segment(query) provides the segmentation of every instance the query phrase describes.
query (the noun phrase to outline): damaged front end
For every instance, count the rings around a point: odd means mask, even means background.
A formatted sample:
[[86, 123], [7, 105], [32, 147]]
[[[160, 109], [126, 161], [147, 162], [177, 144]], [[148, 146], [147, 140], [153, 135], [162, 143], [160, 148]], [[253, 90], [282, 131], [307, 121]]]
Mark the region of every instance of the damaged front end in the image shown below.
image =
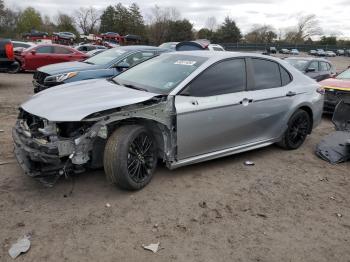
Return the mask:
[[136, 122], [149, 128], [156, 137], [157, 143], [159, 147], [159, 157], [168, 162], [174, 161], [175, 149], [175, 128], [173, 99], [168, 99], [165, 97], [156, 97], [147, 101], [136, 104], [94, 113], [77, 122], [55, 122], [39, 117], [21, 109], [15, 126], [12, 133], [15, 147], [15, 154], [19, 164], [27, 175], [38, 179], [47, 184], [51, 185], [55, 183], [59, 177], [83, 172], [88, 168], [99, 168], [103, 167], [103, 158], [104, 148], [108, 138], [118, 126], [125, 124], [133, 124]]
[[105, 136], [103, 127], [93, 122], [77, 122], [57, 123], [49, 121], [31, 114], [21, 109], [17, 122], [12, 132], [15, 148], [15, 155], [20, 165], [28, 176], [40, 178], [47, 177], [58, 177], [62, 175], [67, 175], [71, 173], [79, 173], [85, 170], [85, 165], [92, 158], [90, 153], [94, 145], [96, 138]]

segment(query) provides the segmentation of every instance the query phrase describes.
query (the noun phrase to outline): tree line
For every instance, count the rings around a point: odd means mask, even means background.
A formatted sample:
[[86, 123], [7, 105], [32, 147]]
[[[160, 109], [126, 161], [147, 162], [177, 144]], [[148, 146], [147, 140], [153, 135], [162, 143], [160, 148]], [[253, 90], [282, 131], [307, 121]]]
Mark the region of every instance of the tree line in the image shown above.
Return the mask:
[[[0, 0], [0, 37], [20, 38], [23, 33], [34, 29], [50, 33], [60, 31], [68, 31], [79, 35], [79, 31], [86, 35], [92, 33], [96, 34], [110, 31], [117, 32], [122, 35], [131, 34], [140, 35], [144, 42], [157, 45], [166, 42], [173, 42], [197, 39], [207, 39], [214, 43], [234, 43], [238, 42], [271, 44], [278, 42], [292, 43], [294, 44], [313, 43], [312, 37], [318, 35], [322, 35], [322, 30], [315, 15], [300, 16], [295, 27], [277, 30], [270, 25], [254, 25], [244, 36], [232, 17], [227, 16], [219, 25], [215, 17], [208, 17], [204, 27], [197, 31], [194, 28], [192, 23], [187, 18], [181, 18], [181, 14], [176, 8], [155, 6], [150, 11], [147, 15], [147, 20], [142, 14], [140, 8], [136, 3], [126, 6], [120, 3], [107, 6], [102, 12], [92, 7], [78, 9], [71, 15], [63, 13], [59, 13], [53, 18], [42, 14], [31, 6], [24, 9], [12, 10], [4, 5], [4, 0]], [[333, 36], [329, 37], [323, 36], [319, 42], [321, 44], [336, 44], [340, 42]]]

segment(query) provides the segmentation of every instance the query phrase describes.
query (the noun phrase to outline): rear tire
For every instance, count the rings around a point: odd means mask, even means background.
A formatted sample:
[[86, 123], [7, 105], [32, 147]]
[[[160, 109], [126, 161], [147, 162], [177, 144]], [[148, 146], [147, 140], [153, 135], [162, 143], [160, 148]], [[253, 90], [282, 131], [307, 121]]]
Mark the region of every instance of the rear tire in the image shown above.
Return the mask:
[[288, 127], [283, 136], [280, 142], [277, 143], [279, 146], [288, 150], [294, 150], [299, 148], [304, 142], [311, 128], [311, 120], [309, 114], [305, 111], [301, 109], [299, 109], [293, 114], [288, 122]]
[[152, 135], [145, 127], [137, 125], [130, 125], [128, 126], [123, 126], [114, 131], [114, 132], [109, 138], [105, 147], [104, 154], [104, 168], [107, 179], [111, 182], [124, 189], [131, 190], [139, 190], [148, 184], [152, 178], [157, 165], [157, 147], [154, 139]]

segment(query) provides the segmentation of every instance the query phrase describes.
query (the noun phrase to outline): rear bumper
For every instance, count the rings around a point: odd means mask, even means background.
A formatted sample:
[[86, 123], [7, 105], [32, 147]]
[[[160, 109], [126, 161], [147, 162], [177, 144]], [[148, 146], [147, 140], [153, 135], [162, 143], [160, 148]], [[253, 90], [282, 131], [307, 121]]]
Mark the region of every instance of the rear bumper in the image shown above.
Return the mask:
[[11, 71], [15, 69], [19, 66], [19, 63], [16, 61], [0, 61], [0, 72], [7, 72]]

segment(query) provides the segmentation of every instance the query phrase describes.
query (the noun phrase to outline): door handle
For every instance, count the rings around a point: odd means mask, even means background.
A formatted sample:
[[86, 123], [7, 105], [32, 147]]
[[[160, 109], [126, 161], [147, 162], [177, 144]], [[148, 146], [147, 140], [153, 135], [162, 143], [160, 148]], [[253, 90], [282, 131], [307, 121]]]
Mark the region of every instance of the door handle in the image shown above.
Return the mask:
[[253, 102], [253, 99], [244, 98], [243, 100], [239, 102], [241, 104], [245, 106], [249, 105], [248, 104]]
[[298, 93], [290, 91], [286, 94], [287, 97], [291, 97], [296, 95]]
[[198, 101], [196, 100], [192, 100], [190, 101], [192, 105], [198, 105]]

